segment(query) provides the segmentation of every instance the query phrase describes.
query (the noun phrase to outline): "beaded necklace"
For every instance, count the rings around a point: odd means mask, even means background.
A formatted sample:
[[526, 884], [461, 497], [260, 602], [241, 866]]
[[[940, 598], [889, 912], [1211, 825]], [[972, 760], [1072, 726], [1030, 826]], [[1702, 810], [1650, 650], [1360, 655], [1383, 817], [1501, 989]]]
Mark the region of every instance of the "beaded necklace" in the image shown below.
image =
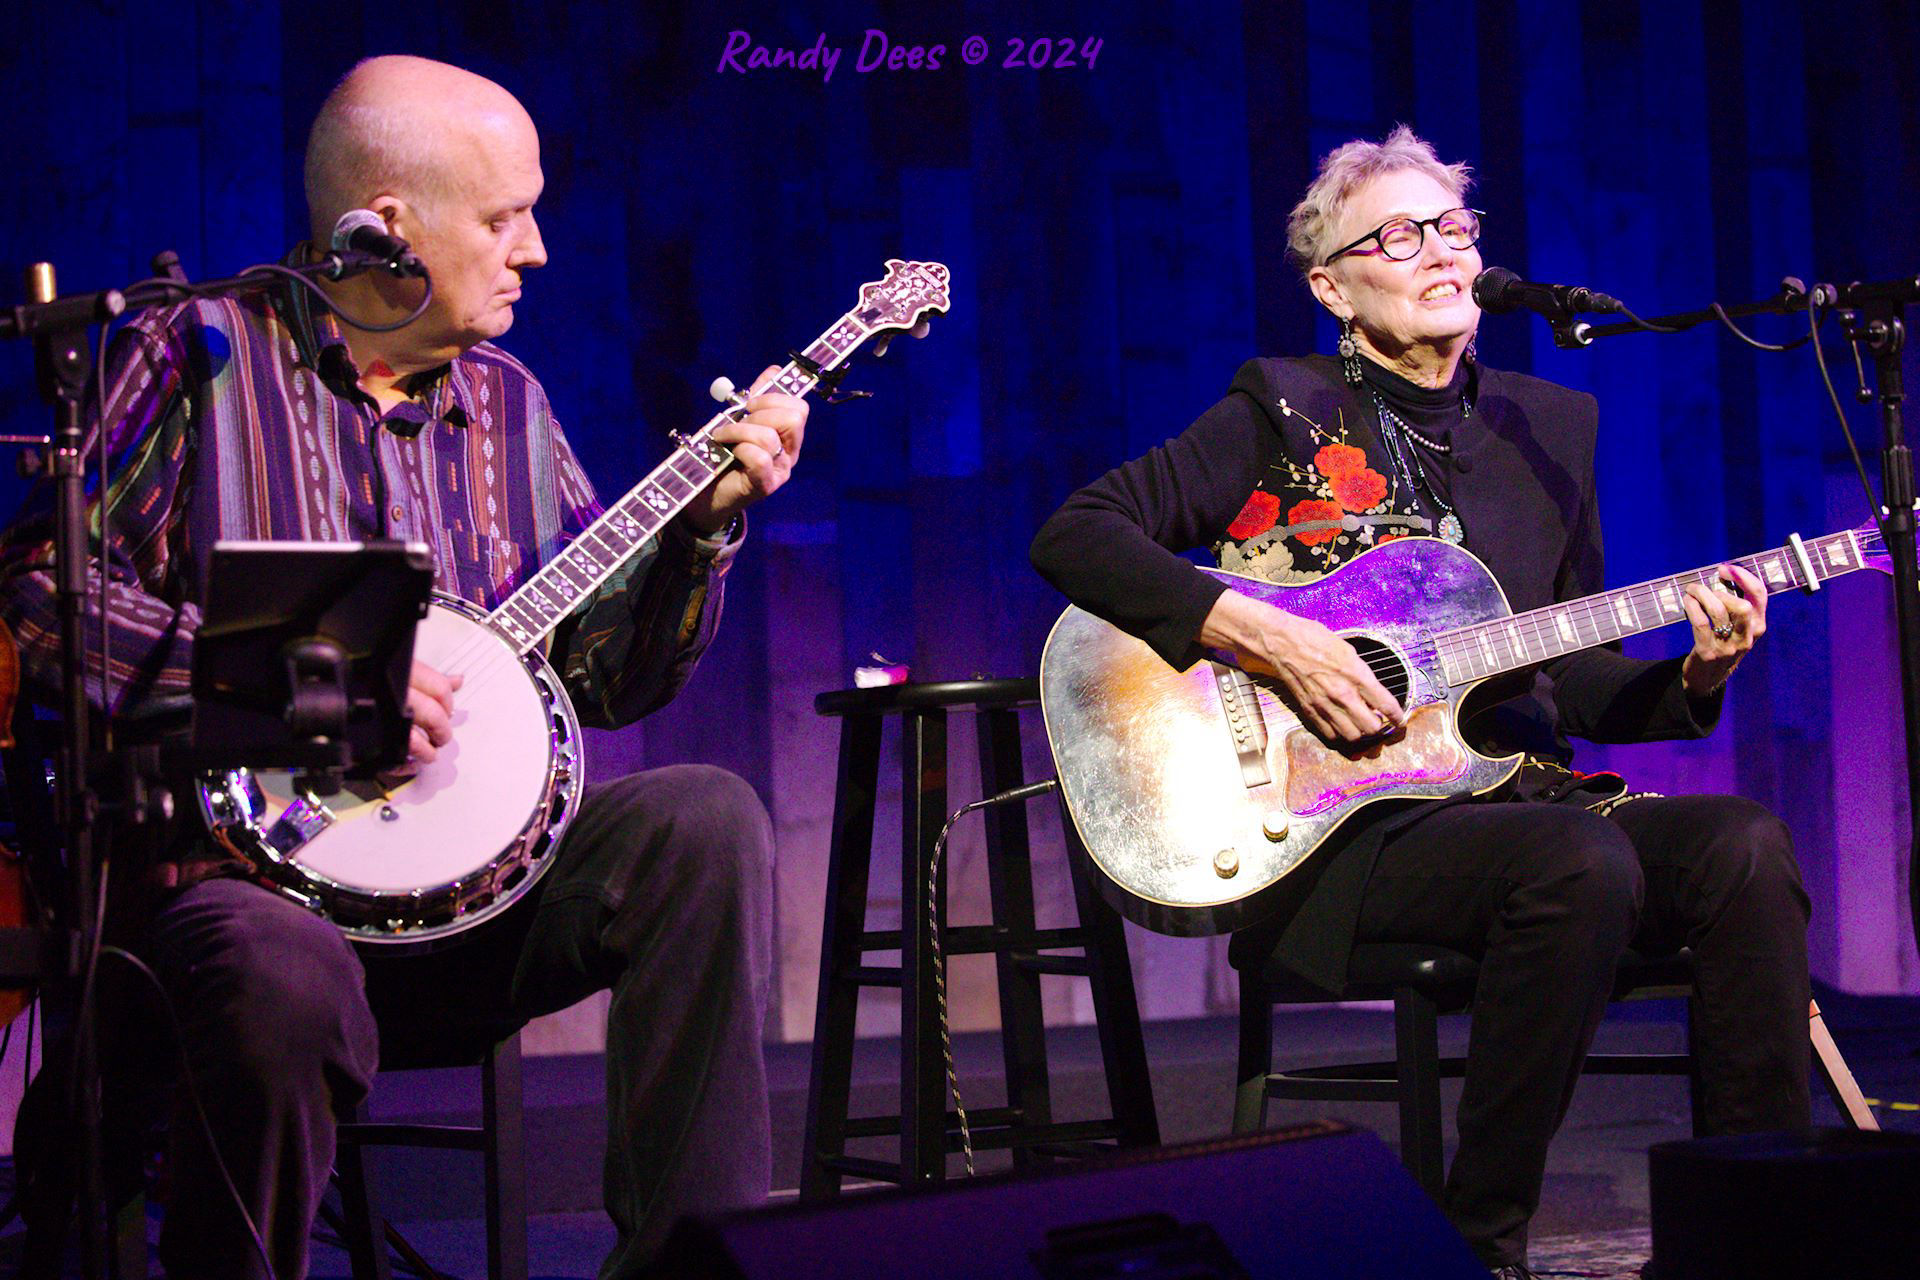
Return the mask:
[[[1410, 492], [1422, 488], [1442, 514], [1438, 527], [1439, 535], [1448, 542], [1458, 545], [1464, 541], [1464, 527], [1453, 506], [1440, 496], [1429, 478], [1423, 459], [1401, 436], [1425, 446], [1440, 455], [1451, 454], [1453, 445], [1431, 440], [1419, 433], [1392, 411], [1376, 390], [1372, 396], [1382, 427], [1381, 439]], [[1472, 401], [1463, 399], [1463, 420], [1472, 414]], [[1408, 454], [1413, 462], [1409, 467]]]

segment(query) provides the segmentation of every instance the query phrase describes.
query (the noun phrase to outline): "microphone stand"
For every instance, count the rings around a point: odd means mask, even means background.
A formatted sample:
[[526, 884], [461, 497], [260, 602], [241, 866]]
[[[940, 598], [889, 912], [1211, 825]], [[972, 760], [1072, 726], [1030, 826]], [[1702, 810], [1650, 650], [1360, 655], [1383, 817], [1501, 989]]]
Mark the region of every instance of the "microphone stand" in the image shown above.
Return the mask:
[[1881, 459], [1882, 504], [1876, 515], [1891, 562], [1894, 584], [1909, 806], [1908, 874], [1910, 919], [1916, 938], [1920, 938], [1920, 568], [1916, 564], [1916, 493], [1912, 454], [1905, 440], [1901, 406], [1904, 396], [1901, 356], [1905, 340], [1904, 311], [1920, 300], [1920, 275], [1874, 283], [1816, 284], [1810, 290], [1789, 276], [1774, 297], [1751, 303], [1661, 317], [1642, 323], [1620, 323], [1594, 327], [1580, 325], [1586, 340], [1570, 345], [1585, 345], [1594, 338], [1634, 332], [1679, 331], [1722, 317], [1830, 311], [1839, 318], [1845, 338], [1870, 354], [1876, 373], [1876, 390], [1860, 387], [1860, 400], [1878, 400], [1883, 436]]
[[[87, 331], [132, 309], [266, 288], [286, 281], [280, 272], [258, 271], [192, 285], [179, 272], [171, 252], [156, 259], [156, 268], [169, 274], [126, 287], [58, 298], [52, 263], [35, 263], [27, 271], [29, 302], [0, 310], [0, 338], [30, 338], [35, 344], [37, 388], [54, 413], [52, 437], [28, 442], [46, 446], [55, 499], [54, 564], [61, 661], [61, 735], [55, 792], [56, 820], [63, 837], [73, 927], [51, 937], [36, 929], [0, 930], [0, 983], [26, 985], [43, 978], [83, 980], [98, 947], [97, 894], [101, 872], [94, 859], [94, 828], [104, 809], [127, 809], [137, 823], [170, 808], [170, 800], [136, 785], [137, 804], [103, 799], [93, 779], [110, 775], [95, 751], [85, 684], [85, 606], [89, 557], [85, 480], [85, 400], [94, 357]], [[73, 1028], [74, 1089], [79, 1109], [81, 1246], [83, 1274], [91, 1280], [105, 1276], [107, 1240], [100, 1118], [100, 1084], [93, 1010], [83, 1006]], [[333, 252], [312, 264], [284, 269], [314, 280], [392, 268], [381, 257], [355, 252]]]

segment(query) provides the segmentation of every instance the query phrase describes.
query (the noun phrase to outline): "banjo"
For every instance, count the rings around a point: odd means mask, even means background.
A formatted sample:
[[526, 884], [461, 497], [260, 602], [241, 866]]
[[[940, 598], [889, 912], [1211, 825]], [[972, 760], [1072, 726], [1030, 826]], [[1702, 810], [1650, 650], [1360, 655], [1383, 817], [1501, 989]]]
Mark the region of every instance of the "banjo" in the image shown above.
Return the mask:
[[[453, 717], [454, 740], [409, 778], [390, 785], [365, 780], [325, 799], [293, 785], [293, 775], [243, 769], [203, 776], [197, 789], [201, 815], [222, 841], [252, 863], [269, 886], [326, 917], [355, 941], [405, 947], [436, 944], [501, 913], [539, 881], [577, 807], [586, 777], [580, 725], [542, 643], [571, 613], [735, 461], [712, 431], [745, 415], [745, 396], [734, 394], [728, 406], [690, 435], [675, 434], [677, 450], [491, 612], [438, 592], [416, 631], [414, 657], [464, 681]], [[891, 259], [884, 279], [861, 286], [858, 303], [781, 369], [767, 388], [800, 397], [822, 384], [831, 392], [852, 352], [877, 335], [885, 342], [949, 307], [949, 270], [942, 264]]]

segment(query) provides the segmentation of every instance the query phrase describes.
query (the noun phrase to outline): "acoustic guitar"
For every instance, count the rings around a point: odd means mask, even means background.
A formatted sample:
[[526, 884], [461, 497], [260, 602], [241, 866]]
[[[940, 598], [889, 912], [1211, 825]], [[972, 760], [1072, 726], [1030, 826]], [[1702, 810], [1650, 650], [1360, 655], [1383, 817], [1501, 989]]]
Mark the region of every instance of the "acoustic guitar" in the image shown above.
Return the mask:
[[[1352, 816], [1368, 805], [1485, 793], [1512, 779], [1524, 757], [1482, 755], [1461, 732], [1477, 710], [1515, 695], [1514, 678], [1551, 659], [1685, 620], [1681, 602], [1687, 582], [1713, 583], [1716, 565], [1514, 615], [1492, 573], [1474, 554], [1437, 538], [1404, 538], [1375, 547], [1312, 584], [1286, 586], [1207, 569], [1230, 588], [1322, 623], [1349, 641], [1408, 713], [1403, 730], [1356, 754], [1334, 749], [1305, 727], [1269, 678], [1248, 673], [1221, 657], [1175, 671], [1143, 642], [1075, 606], [1064, 611], [1047, 640], [1039, 673], [1041, 700], [1063, 797], [1112, 903], [1126, 916], [1156, 931], [1189, 937], [1233, 931], [1269, 913], [1278, 885]], [[1818, 589], [1823, 581], [1864, 568], [1892, 571], [1878, 528], [1868, 525], [1736, 560], [1774, 591]]]

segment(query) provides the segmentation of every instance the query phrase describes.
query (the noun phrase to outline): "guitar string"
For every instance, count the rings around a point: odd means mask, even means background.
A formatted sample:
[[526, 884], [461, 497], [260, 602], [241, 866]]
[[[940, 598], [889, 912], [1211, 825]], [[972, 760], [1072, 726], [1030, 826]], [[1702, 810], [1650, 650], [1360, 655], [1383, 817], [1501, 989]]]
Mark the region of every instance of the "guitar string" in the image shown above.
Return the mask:
[[[1508, 669], [1680, 621], [1685, 612], [1676, 615], [1659, 602], [1662, 590], [1678, 593], [1688, 580], [1712, 583], [1717, 565], [1608, 592], [1582, 600], [1548, 606], [1528, 613], [1469, 625], [1436, 637], [1449, 658], [1466, 659], [1464, 665]], [[1815, 578], [1822, 580], [1862, 567], [1850, 562], [1845, 531], [1804, 543], [1815, 566]], [[1788, 547], [1730, 561], [1766, 580], [1768, 568], [1777, 569], [1786, 580], [1776, 586], [1788, 589], [1805, 587], [1804, 575]], [[1532, 629], [1534, 653], [1487, 664], [1484, 639], [1499, 634], [1502, 648], [1510, 648], [1506, 632], [1515, 626]], [[1568, 619], [1576, 638], [1569, 643], [1548, 622], [1556, 618]], [[1624, 630], [1618, 626], [1617, 609], [1623, 604], [1631, 613], [1635, 622]], [[1865, 552], [1878, 552], [1877, 540], [1870, 535], [1862, 539]], [[1651, 608], [1657, 621], [1649, 624], [1643, 618], [1643, 609]], [[1479, 678], [1479, 672], [1469, 672], [1469, 678]]]
[[[1663, 590], [1678, 596], [1688, 580], [1710, 583], [1717, 579], [1717, 565], [1515, 615], [1488, 620], [1434, 636], [1429, 643], [1403, 649], [1410, 661], [1402, 663], [1396, 655], [1362, 658], [1376, 677], [1408, 674], [1407, 667], [1423, 667], [1431, 657], [1459, 672], [1458, 679], [1480, 679], [1619, 638], [1679, 622], [1659, 600]], [[1865, 567], [1864, 557], [1881, 551], [1877, 528], [1852, 532], [1859, 544], [1849, 552], [1847, 531], [1804, 542], [1815, 581], [1824, 581]], [[1789, 546], [1730, 561], [1765, 581], [1768, 568], [1777, 568], [1785, 579], [1781, 589], [1804, 588], [1808, 582]], [[1525, 656], [1488, 663], [1482, 642], [1489, 633], [1503, 633], [1503, 641], [1520, 630], [1531, 630], [1531, 647]], [[1258, 705], [1263, 690], [1270, 700], [1279, 701], [1271, 678], [1239, 671]], [[1620, 630], [1617, 608], [1624, 603], [1634, 618], [1633, 626]], [[1575, 636], [1571, 642], [1551, 623], [1567, 618]], [[1657, 621], [1650, 624], [1643, 619], [1642, 604], [1653, 607]]]
[[[1467, 625], [1433, 637], [1433, 645], [1443, 659], [1469, 659], [1473, 663], [1485, 663], [1482, 639], [1498, 633], [1503, 648], [1512, 649], [1507, 632], [1522, 628], [1533, 632], [1526, 656], [1495, 663], [1491, 666], [1507, 668], [1522, 666], [1681, 621], [1685, 612], [1675, 616], [1659, 602], [1662, 590], [1678, 596], [1687, 581], [1714, 582], [1718, 566], [1710, 566], [1685, 573], [1617, 589], [1580, 600], [1555, 604], [1524, 613]], [[1804, 587], [1803, 574], [1787, 547], [1730, 561], [1764, 579], [1768, 560], [1772, 560], [1786, 578], [1785, 588]], [[1856, 567], [1831, 554], [1836, 546], [1845, 548], [1846, 532], [1805, 542], [1815, 564], [1815, 577], [1823, 580]], [[1362, 658], [1375, 676], [1401, 672], [1406, 664], [1393, 654]], [[1623, 630], [1616, 625], [1618, 606], [1625, 605], [1634, 618], [1633, 625]], [[1552, 623], [1559, 618], [1567, 619], [1576, 636], [1570, 644]], [[1643, 615], [1651, 607], [1656, 621], [1648, 624]], [[1869, 539], [1867, 550], [1878, 550]], [[1410, 655], [1423, 653], [1425, 649], [1408, 651]]]
[[[1472, 624], [1436, 635], [1429, 644], [1405, 648], [1409, 663], [1392, 654], [1361, 658], [1376, 677], [1407, 675], [1407, 666], [1420, 667], [1431, 654], [1472, 680], [1520, 667], [1677, 622], [1660, 600], [1662, 590], [1678, 595], [1688, 580], [1710, 583], [1717, 578], [1717, 565], [1515, 615]], [[1839, 533], [1805, 543], [1819, 581], [1862, 567], [1830, 554], [1836, 546], [1845, 547], [1846, 533]], [[1781, 569], [1789, 589], [1805, 586], [1799, 565], [1791, 559], [1789, 547], [1730, 561], [1764, 579], [1764, 566], [1771, 557]], [[1512, 634], [1525, 628], [1533, 633], [1524, 655], [1488, 662], [1482, 642], [1489, 633], [1499, 634], [1511, 650]], [[1575, 635], [1572, 643], [1548, 623], [1557, 618], [1568, 618]], [[1252, 680], [1257, 701], [1259, 690], [1266, 689], [1272, 698], [1271, 678], [1241, 672]], [[1619, 604], [1625, 604], [1635, 618], [1632, 627], [1617, 628]], [[1655, 609], [1656, 623], [1645, 623], [1641, 610], [1643, 603]], [[1862, 540], [1868, 552], [1879, 549], [1871, 537]], [[1584, 619], [1574, 613], [1584, 609]]]

